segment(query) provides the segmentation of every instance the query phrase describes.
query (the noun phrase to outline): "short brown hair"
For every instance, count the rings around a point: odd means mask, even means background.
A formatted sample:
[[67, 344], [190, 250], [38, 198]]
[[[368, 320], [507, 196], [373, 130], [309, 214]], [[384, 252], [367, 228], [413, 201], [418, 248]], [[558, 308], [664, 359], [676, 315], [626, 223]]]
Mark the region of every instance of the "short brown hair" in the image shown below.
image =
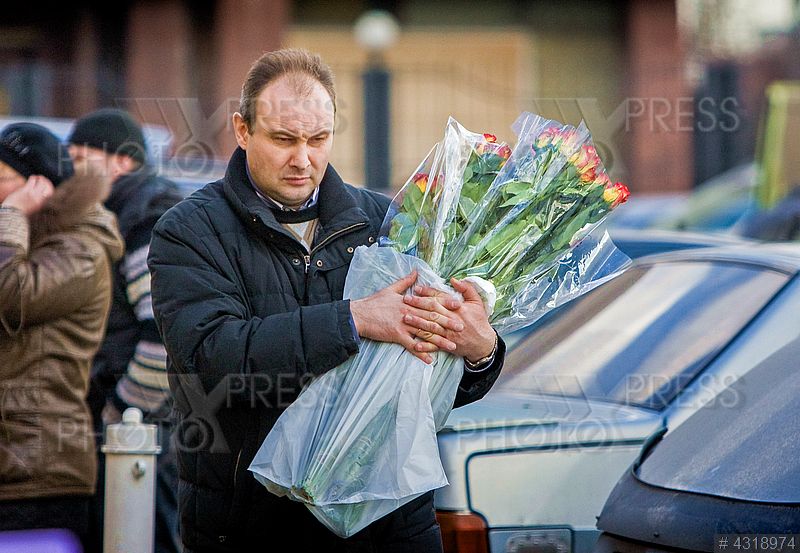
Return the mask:
[[239, 111], [249, 130], [252, 134], [256, 116], [256, 100], [266, 86], [281, 76], [288, 75], [301, 77], [292, 81], [298, 92], [309, 92], [307, 79], [302, 77], [309, 77], [320, 83], [330, 96], [335, 114], [336, 108], [336, 98], [333, 73], [328, 65], [322, 60], [320, 56], [302, 49], [283, 49], [265, 53], [253, 63], [243, 83], [240, 101]]

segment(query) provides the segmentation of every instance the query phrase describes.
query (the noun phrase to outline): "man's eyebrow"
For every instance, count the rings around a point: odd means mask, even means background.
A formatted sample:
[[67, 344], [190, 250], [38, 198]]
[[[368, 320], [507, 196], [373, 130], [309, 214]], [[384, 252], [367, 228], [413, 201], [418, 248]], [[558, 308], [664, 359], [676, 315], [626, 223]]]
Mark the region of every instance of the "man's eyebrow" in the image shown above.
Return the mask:
[[[274, 136], [286, 136], [294, 138], [300, 137], [299, 136], [304, 133], [296, 133], [287, 129], [274, 129], [269, 131], [268, 130], [269, 135]], [[323, 127], [308, 133], [308, 136], [314, 137], [319, 136], [325, 134], [329, 134], [333, 131], [328, 127]]]
[[330, 134], [332, 132], [330, 128], [328, 127], [323, 127], [309, 133], [308, 136], [311, 137], [318, 137], [322, 135]]

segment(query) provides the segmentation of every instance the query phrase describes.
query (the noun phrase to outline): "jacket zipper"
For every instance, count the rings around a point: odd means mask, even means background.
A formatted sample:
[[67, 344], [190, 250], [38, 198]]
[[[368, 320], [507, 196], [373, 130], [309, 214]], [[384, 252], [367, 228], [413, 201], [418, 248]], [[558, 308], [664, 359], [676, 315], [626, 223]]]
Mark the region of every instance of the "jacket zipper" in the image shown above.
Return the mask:
[[324, 240], [312, 248], [310, 252], [306, 253], [304, 252], [302, 256], [304, 261], [304, 274], [305, 278], [304, 285], [304, 290], [303, 305], [308, 305], [309, 281], [309, 271], [311, 263], [311, 258], [313, 254], [321, 249], [326, 244], [336, 238], [353, 230], [366, 226], [367, 223], [362, 222], [344, 228], [330, 235]]
[[367, 225], [364, 221], [344, 228], [334, 233], [329, 236], [324, 240], [312, 248], [310, 254], [312, 255], [322, 247], [334, 239], [338, 237], [355, 229], [363, 227]]

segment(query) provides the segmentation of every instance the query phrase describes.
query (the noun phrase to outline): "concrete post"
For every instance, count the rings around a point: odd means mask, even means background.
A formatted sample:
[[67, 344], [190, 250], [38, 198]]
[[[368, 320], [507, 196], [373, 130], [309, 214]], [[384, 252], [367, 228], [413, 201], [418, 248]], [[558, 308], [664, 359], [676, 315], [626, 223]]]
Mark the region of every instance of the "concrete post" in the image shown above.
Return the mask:
[[129, 408], [124, 412], [121, 423], [107, 426], [105, 444], [101, 448], [106, 457], [106, 468], [103, 553], [152, 553], [154, 546], [154, 525], [156, 456], [161, 449], [158, 445], [156, 425], [142, 424], [142, 412], [135, 408]]

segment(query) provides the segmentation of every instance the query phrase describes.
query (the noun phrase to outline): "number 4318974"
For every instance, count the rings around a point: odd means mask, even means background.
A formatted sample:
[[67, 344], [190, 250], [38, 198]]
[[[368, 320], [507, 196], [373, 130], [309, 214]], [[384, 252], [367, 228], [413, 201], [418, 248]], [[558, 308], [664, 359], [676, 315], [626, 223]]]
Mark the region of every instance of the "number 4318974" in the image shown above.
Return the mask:
[[796, 547], [796, 535], [743, 535], [741, 536], [736, 536], [731, 545], [733, 550], [770, 551], [783, 551], [794, 550]]

